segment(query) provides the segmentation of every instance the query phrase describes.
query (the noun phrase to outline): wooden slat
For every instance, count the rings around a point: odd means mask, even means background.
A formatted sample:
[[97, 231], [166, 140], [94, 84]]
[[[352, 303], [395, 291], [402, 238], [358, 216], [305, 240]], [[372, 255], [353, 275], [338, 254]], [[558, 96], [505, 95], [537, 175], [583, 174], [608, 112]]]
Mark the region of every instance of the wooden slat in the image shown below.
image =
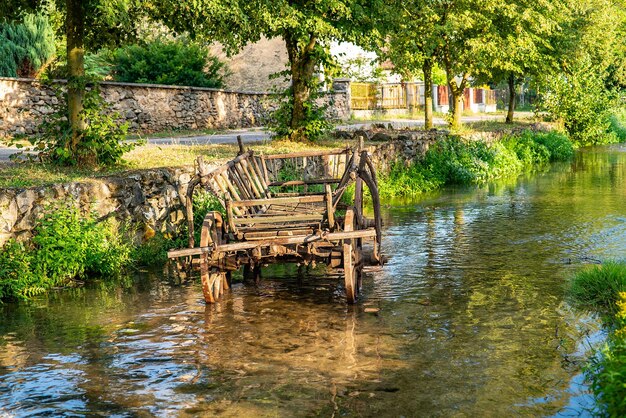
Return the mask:
[[231, 168], [240, 161], [244, 159], [248, 158], [253, 155], [253, 152], [254, 151], [250, 150], [246, 152], [245, 153], [238, 156], [234, 159], [228, 162], [209, 173], [209, 176], [215, 176], [220, 174], [226, 171]]
[[244, 200], [233, 202], [233, 206], [241, 206], [246, 207], [250, 206], [267, 205], [281, 205], [293, 203], [312, 203], [323, 202], [326, 196], [322, 195], [313, 195], [311, 196], [281, 197], [262, 199]]
[[262, 242], [242, 242], [229, 244], [219, 245], [215, 247], [202, 247], [185, 249], [173, 250], [168, 251], [168, 257], [171, 258], [191, 256], [214, 252], [222, 252], [241, 251], [261, 247], [267, 247], [274, 245], [307, 244], [322, 241], [338, 241], [346, 239], [367, 238], [371, 238], [376, 236], [376, 231], [373, 229], [367, 229], [348, 232], [340, 232], [321, 234], [314, 234], [306, 236], [288, 237], [282, 237]]
[[270, 223], [289, 222], [312, 221], [322, 221], [324, 218], [322, 214], [309, 214], [287, 215], [289, 216], [279, 215], [277, 216], [273, 215], [263, 214], [263, 216], [257, 215], [247, 218], [240, 218], [236, 217], [232, 220], [236, 225], [249, 224]]
[[338, 149], [318, 151], [304, 151], [292, 153], [282, 154], [274, 154], [266, 155], [263, 157], [267, 160], [271, 160], [292, 158], [311, 157], [329, 155], [333, 155], [347, 153], [351, 148], [341, 148], [343, 149]]
[[271, 182], [268, 186], [279, 186], [283, 187], [292, 186], [306, 185], [325, 184], [331, 184], [338, 183], [341, 181], [338, 179], [318, 179], [314, 180], [297, 180], [283, 181]]

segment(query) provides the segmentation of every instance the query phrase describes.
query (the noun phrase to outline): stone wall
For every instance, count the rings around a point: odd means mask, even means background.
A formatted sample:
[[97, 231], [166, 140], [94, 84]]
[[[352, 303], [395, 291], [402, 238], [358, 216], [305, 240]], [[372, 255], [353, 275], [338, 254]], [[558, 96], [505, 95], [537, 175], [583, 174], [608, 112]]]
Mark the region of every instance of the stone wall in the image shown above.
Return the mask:
[[89, 181], [21, 189], [0, 189], [0, 247], [10, 238], [25, 240], [30, 238], [37, 220], [50, 205], [60, 202], [69, 203], [81, 208], [83, 212], [96, 211], [102, 218], [114, 216], [121, 221], [125, 221], [137, 230], [138, 238], [144, 235], [149, 236], [156, 231], [174, 232], [185, 219], [183, 206], [188, 184], [193, 174], [193, 168], [186, 168], [141, 170], [123, 175], [90, 179]]
[[[130, 127], [131, 132], [151, 133], [156, 131], [240, 128], [262, 126], [274, 105], [268, 93], [229, 91], [203, 88], [104, 82], [101, 85], [102, 96]], [[0, 78], [0, 137], [34, 133], [38, 126], [47, 115], [53, 112], [53, 107], [59, 102], [52, 87], [31, 79]], [[328, 113], [329, 118], [342, 120], [350, 117], [349, 82], [346, 90], [345, 82], [338, 80], [337, 86], [340, 90], [329, 94], [322, 100], [329, 104]], [[65, 86], [66, 82], [61, 80], [53, 82], [52, 86]]]
[[[80, 207], [84, 213], [94, 210], [102, 217], [115, 217], [133, 227], [137, 232], [139, 240], [142, 236], [149, 236], [157, 231], [174, 233], [185, 220], [183, 204], [189, 182], [194, 173], [193, 167], [140, 170], [117, 176], [94, 178], [88, 181], [20, 189], [0, 189], [0, 247], [11, 238], [23, 240], [29, 239], [38, 219], [48, 207], [56, 202], [66, 202]], [[408, 163], [423, 156], [430, 144], [446, 135], [446, 131], [394, 131], [371, 130], [367, 131], [342, 132], [352, 146], [362, 134], [370, 141], [381, 142], [367, 147], [380, 174], [387, 171], [393, 162]]]

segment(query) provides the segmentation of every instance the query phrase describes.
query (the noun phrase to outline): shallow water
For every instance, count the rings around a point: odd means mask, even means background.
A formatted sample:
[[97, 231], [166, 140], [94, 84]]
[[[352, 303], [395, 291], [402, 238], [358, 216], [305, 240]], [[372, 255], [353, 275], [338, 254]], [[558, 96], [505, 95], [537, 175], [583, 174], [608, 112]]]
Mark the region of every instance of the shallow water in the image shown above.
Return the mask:
[[515, 181], [441, 192], [411, 203], [398, 203], [385, 209], [385, 251], [391, 258], [382, 271], [365, 274], [363, 298], [356, 306], [346, 306], [338, 280], [320, 268], [300, 277], [294, 268], [279, 266], [268, 271], [259, 286], [238, 284], [218, 305], [205, 307], [198, 282], [175, 284], [155, 273], [145, 273], [127, 286], [103, 286], [52, 293], [29, 304], [0, 306], [0, 415], [227, 416], [585, 416], [594, 406], [579, 369], [591, 346], [604, 338], [595, 319], [572, 310], [564, 301], [565, 280], [577, 269], [598, 259], [626, 257], [626, 147], [610, 147], [580, 152], [573, 163], [554, 166], [549, 171], [521, 177]]

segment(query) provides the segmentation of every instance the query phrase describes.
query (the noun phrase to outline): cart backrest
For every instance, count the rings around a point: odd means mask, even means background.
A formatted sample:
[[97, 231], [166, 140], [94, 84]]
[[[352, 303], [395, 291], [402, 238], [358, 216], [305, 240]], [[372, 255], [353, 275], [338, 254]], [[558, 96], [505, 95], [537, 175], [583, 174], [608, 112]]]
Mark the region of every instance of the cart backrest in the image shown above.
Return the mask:
[[[337, 184], [343, 175], [352, 150], [349, 148], [324, 151], [308, 151], [296, 153], [268, 155], [255, 155], [253, 149], [245, 152], [211, 172], [203, 176], [203, 183], [210, 188], [225, 208], [227, 200], [237, 201], [265, 199], [291, 191], [296, 191], [301, 194], [309, 192], [318, 193], [323, 191], [323, 183]], [[236, 216], [253, 215], [265, 211], [266, 206], [260, 204], [256, 206], [237, 206], [233, 208]], [[316, 183], [310, 187], [308, 183]]]

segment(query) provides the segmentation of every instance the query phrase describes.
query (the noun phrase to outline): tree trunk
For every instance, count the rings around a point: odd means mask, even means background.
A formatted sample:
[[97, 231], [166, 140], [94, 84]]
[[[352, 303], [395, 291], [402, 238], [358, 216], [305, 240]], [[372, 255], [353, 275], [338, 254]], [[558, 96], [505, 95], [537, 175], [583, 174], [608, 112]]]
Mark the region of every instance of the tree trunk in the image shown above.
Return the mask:
[[83, 1], [79, 0], [66, 0], [66, 26], [67, 48], [67, 57], [69, 73], [67, 98], [68, 102], [68, 118], [72, 134], [70, 144], [70, 150], [74, 155], [80, 140], [82, 131], [84, 130], [85, 124], [81, 114], [83, 107], [84, 85], [83, 77], [84, 75], [84, 38], [85, 30], [84, 26], [85, 16]]
[[506, 119], [506, 123], [512, 123], [513, 121], [515, 107], [516, 99], [515, 82], [515, 78], [513, 74], [511, 74], [508, 79], [509, 97], [509, 102], [507, 115]]
[[453, 105], [452, 115], [451, 128], [456, 129], [460, 129], [462, 122], [462, 112], [463, 88], [459, 91], [455, 89], [452, 89], [452, 93], [453, 99], [452, 101]]
[[426, 58], [423, 66], [424, 82], [425, 109], [425, 129], [433, 129], [433, 110], [432, 87], [432, 67], [433, 67], [431, 58]]
[[313, 78], [316, 63], [313, 57], [312, 53], [316, 45], [316, 36], [310, 35], [308, 44], [302, 49], [299, 48], [297, 39], [289, 34], [286, 34], [285, 39], [290, 65], [291, 81], [292, 109], [289, 123], [292, 139], [300, 139], [302, 136], [302, 128], [306, 119], [306, 104], [310, 101]]

